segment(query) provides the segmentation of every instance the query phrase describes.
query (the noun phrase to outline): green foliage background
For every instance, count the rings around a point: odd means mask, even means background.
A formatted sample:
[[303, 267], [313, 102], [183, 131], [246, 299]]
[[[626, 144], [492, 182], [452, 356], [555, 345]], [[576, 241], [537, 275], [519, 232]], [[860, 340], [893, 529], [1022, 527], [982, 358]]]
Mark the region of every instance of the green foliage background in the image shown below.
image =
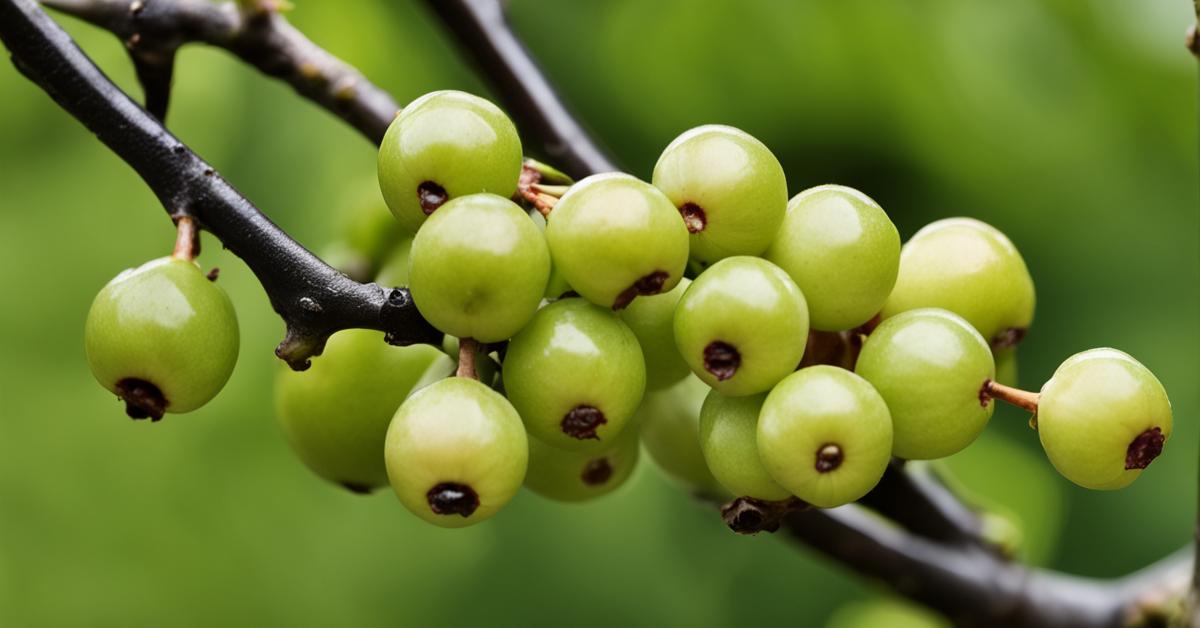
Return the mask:
[[[858, 186], [889, 210], [905, 238], [933, 218], [970, 214], [1003, 228], [1023, 251], [1038, 285], [1038, 318], [1021, 351], [1021, 383], [1036, 389], [1064, 357], [1088, 347], [1110, 345], [1130, 352], [1158, 374], [1174, 401], [1177, 428], [1164, 456], [1130, 489], [1116, 493], [1085, 492], [1053, 474], [1021, 412], [1000, 410], [982, 440], [949, 463], [969, 489], [1020, 520], [1033, 562], [1097, 577], [1133, 570], [1190, 539], [1196, 499], [1200, 356], [1195, 67], [1180, 42], [1192, 8], [1183, 0], [892, 1], [668, 0], [513, 1], [513, 21], [574, 108], [631, 172], [645, 178], [663, 145], [685, 128], [708, 121], [739, 125], [772, 146], [787, 170], [792, 193], [826, 181]], [[82, 356], [82, 322], [93, 294], [117, 271], [170, 251], [171, 225], [136, 175], [6, 63], [0, 69], [0, 516], [0, 626], [412, 625], [727, 626], [748, 620], [819, 625], [845, 603], [875, 595], [875, 589], [813, 553], [768, 536], [738, 538], [645, 463], [628, 488], [590, 505], [556, 505], [524, 492], [501, 517], [463, 532], [434, 529], [409, 516], [388, 493], [361, 498], [318, 482], [290, 454], [272, 417], [270, 390], [282, 326], [247, 269], [210, 238], [200, 262], [222, 267], [221, 281], [238, 305], [244, 346], [238, 367], [224, 394], [203, 410], [154, 425], [124, 419], [118, 402], [93, 382]], [[339, 205], [373, 186], [374, 150], [340, 122], [219, 51], [190, 46], [180, 56], [169, 126], [282, 226], [312, 249], [327, 244]], [[486, 94], [418, 2], [300, 0], [290, 18], [315, 40], [356, 65], [404, 102], [429, 90], [454, 87]], [[131, 93], [139, 93], [119, 42], [104, 32], [62, 19], [103, 68]], [[839, 627], [892, 615], [859, 609], [838, 614]]]

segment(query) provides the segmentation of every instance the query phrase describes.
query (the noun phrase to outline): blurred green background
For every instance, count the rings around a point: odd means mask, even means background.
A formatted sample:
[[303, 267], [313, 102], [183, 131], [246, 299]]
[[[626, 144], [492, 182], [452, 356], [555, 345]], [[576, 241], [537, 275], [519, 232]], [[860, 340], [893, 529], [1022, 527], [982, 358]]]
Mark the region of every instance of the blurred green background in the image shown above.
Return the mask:
[[[271, 414], [272, 349], [284, 329], [247, 269], [209, 238], [200, 263], [222, 267], [221, 282], [238, 304], [243, 354], [227, 390], [202, 411], [152, 424], [124, 419], [120, 404], [94, 382], [82, 357], [82, 324], [92, 296], [117, 271], [171, 251], [172, 226], [137, 176], [6, 63], [0, 69], [0, 546], [0, 626], [432, 625], [720, 626], [755, 621], [863, 626], [893, 615], [860, 606], [879, 591], [810, 551], [771, 537], [739, 538], [646, 463], [623, 491], [588, 505], [558, 505], [523, 492], [501, 516], [471, 530], [440, 530], [418, 522], [385, 492], [364, 499], [324, 484], [292, 457]], [[1085, 492], [1053, 474], [1021, 412], [1002, 409], [980, 441], [948, 463], [970, 489], [1020, 520], [1032, 562], [1091, 576], [1122, 575], [1188, 541], [1196, 512], [1200, 286], [1195, 63], [1181, 45], [1192, 4], [1183, 0], [892, 1], [513, 0], [512, 20], [568, 101], [631, 173], [645, 178], [665, 143], [690, 126], [713, 121], [740, 126], [768, 143], [786, 167], [792, 193], [826, 181], [858, 186], [887, 208], [905, 238], [933, 218], [969, 214], [1002, 228], [1022, 250], [1038, 286], [1038, 319], [1021, 349], [1021, 381], [1036, 389], [1063, 358], [1082, 349], [1108, 345], [1128, 351], [1157, 373], [1174, 401], [1176, 429], [1163, 457], [1131, 488], [1117, 493]], [[180, 55], [169, 126], [286, 230], [312, 249], [327, 244], [338, 206], [373, 185], [374, 149], [339, 121], [219, 51], [191, 46]], [[297, 0], [293, 22], [405, 102], [429, 90], [455, 87], [487, 95], [419, 2]], [[61, 18], [99, 65], [131, 93], [139, 94], [121, 45], [107, 33]]]

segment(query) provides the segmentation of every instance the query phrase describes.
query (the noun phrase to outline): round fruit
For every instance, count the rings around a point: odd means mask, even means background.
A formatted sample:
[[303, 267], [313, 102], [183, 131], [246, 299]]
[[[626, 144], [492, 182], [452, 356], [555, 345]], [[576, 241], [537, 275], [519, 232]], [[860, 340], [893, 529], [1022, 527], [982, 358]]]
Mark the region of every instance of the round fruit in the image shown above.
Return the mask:
[[647, 389], [660, 389], [675, 384], [690, 373], [688, 365], [683, 361], [675, 342], [673, 324], [676, 305], [691, 282], [684, 277], [677, 286], [667, 293], [639, 298], [619, 313], [620, 318], [628, 325], [638, 339], [645, 360]]
[[977, 329], [990, 344], [1001, 346], [1016, 344], [1032, 322], [1035, 305], [1034, 286], [1023, 258], [1009, 239], [994, 227], [974, 219], [954, 218], [934, 222], [917, 232], [902, 248], [898, 278], [881, 314], [885, 318], [913, 309], [931, 307], [946, 309], [963, 317]]
[[994, 403], [980, 395], [986, 381], [994, 379], [994, 364], [990, 349], [980, 334], [962, 318], [944, 310], [928, 308], [908, 311], [886, 320], [867, 337], [854, 370], [872, 384], [886, 402], [894, 425], [894, 455], [906, 459], [932, 459], [951, 455], [966, 447], [982, 432], [994, 410]]
[[384, 454], [390, 483], [403, 505], [422, 519], [443, 527], [464, 527], [487, 519], [505, 505], [520, 488], [526, 472], [528, 453], [527, 439], [519, 416], [504, 397], [475, 380], [451, 376], [420, 390], [400, 406], [387, 432]]
[[648, 392], [633, 421], [640, 429], [640, 436], [648, 454], [662, 472], [689, 491], [702, 496], [721, 498], [730, 497], [709, 471], [699, 444], [699, 415], [705, 396], [711, 389], [695, 376], [690, 375], [673, 386], [659, 391]]
[[765, 394], [740, 397], [727, 397], [712, 389], [706, 397], [700, 413], [700, 444], [708, 467], [719, 482], [736, 496], [771, 501], [781, 501], [792, 495], [773, 479], [760, 461], [757, 443], [757, 425]]
[[413, 241], [410, 262], [410, 288], [414, 302], [422, 315], [438, 330], [459, 337], [469, 337], [484, 342], [495, 342], [509, 338], [522, 328], [534, 314], [542, 298], [550, 272], [550, 259], [543, 237], [525, 213], [513, 201], [490, 194], [474, 194], [455, 199], [447, 203], [424, 225]]
[[789, 376], [771, 391], [763, 405], [758, 423], [757, 442], [761, 461], [773, 478], [794, 495], [814, 506], [825, 508], [835, 507], [861, 498], [877, 484], [888, 465], [892, 448], [892, 422], [885, 402], [868, 382], [855, 374], [836, 367], [820, 365], [803, 369]]
[[1037, 410], [1037, 428], [1041, 442], [1052, 464], [1066, 478], [1083, 487], [1108, 490], [1121, 488], [1133, 482], [1161, 452], [1172, 431], [1172, 407], [1163, 386], [1147, 368], [1130, 356], [1114, 349], [1103, 348], [1082, 352], [1066, 360], [1042, 388]]
[[572, 186], [560, 199], [551, 213], [546, 230], [546, 236], [554, 263], [565, 279], [581, 296], [601, 306], [622, 310], [638, 295], [652, 295], [672, 289], [681, 279], [688, 257], [687, 230], [678, 212], [658, 189], [626, 174], [610, 173], [588, 177]]
[[529, 463], [525, 483], [526, 487], [548, 499], [567, 502], [574, 502], [592, 499], [609, 493], [625, 483], [635, 468], [640, 450], [637, 429], [623, 430], [610, 449], [597, 453], [590, 453], [565, 450], [548, 445], [533, 437], [529, 437]]
[[804, 295], [786, 273], [771, 263], [758, 258], [740, 256], [724, 259], [704, 271], [690, 286], [679, 301], [674, 318], [674, 334], [680, 354], [695, 374], [715, 389], [729, 397], [765, 392], [797, 368], [803, 355], [809, 331], [807, 307]]
[[403, 227], [415, 233], [429, 215], [450, 199], [483, 191], [509, 198], [515, 193], [522, 166], [522, 147], [516, 130], [510, 119], [494, 104], [476, 96], [457, 91], [437, 91], [422, 96], [405, 107], [390, 124], [381, 143], [378, 158], [378, 174], [380, 189], [389, 208]]
[[379, 332], [356, 329], [338, 332], [330, 337], [320, 359], [304, 372], [282, 367], [276, 379], [275, 392], [276, 413], [288, 441], [303, 462], [319, 476], [357, 492], [366, 492], [388, 483], [383, 454], [386, 433], [395, 411], [411, 392], [422, 385], [445, 378], [453, 372], [453, 361], [438, 349], [427, 345], [397, 347], [386, 344]]
[[664, 150], [653, 171], [652, 183], [664, 192], [681, 214], [690, 233], [690, 253], [693, 258], [710, 263], [733, 255], [759, 255], [770, 244], [783, 219], [787, 202], [787, 185], [783, 169], [776, 158], [763, 143], [739, 129], [720, 125], [706, 125], [689, 130], [678, 137]]
[[850, 329], [867, 322], [881, 310], [896, 281], [899, 265], [900, 241], [897, 229], [880, 206], [864, 194], [852, 188], [834, 185], [823, 185], [801, 192], [790, 201], [782, 225], [764, 256], [788, 273], [802, 291], [808, 303], [811, 326], [819, 331], [836, 331]]
[[621, 432], [640, 403], [645, 387], [645, 366], [636, 337], [614, 313], [578, 298], [568, 298], [553, 303], [540, 310], [525, 328], [510, 341], [502, 366], [502, 378], [507, 395], [522, 417], [530, 433], [547, 444], [561, 448], [597, 452], [607, 449]]
[[164, 412], [185, 413], [201, 407], [219, 392], [231, 375], [239, 351], [239, 335], [236, 314], [226, 293], [207, 278], [195, 262], [168, 257], [150, 261], [137, 268], [124, 271], [107, 284], [93, 300], [85, 325], [85, 348], [89, 365], [98, 382], [125, 401], [129, 417], [160, 419]]

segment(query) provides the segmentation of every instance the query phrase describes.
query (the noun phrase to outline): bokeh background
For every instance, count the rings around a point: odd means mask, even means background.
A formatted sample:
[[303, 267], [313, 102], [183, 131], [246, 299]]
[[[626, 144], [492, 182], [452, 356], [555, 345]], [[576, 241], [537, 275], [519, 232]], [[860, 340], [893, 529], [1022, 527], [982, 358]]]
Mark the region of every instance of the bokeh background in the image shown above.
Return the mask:
[[[94, 382], [82, 357], [82, 325], [93, 294], [119, 270], [171, 251], [173, 228], [135, 174], [5, 63], [0, 69], [0, 607], [0, 626], [433, 625], [720, 626], [747, 622], [850, 626], [895, 621], [879, 590], [808, 550], [771, 537], [739, 538], [647, 463], [621, 492], [587, 505], [558, 505], [523, 492], [502, 515], [476, 528], [449, 532], [420, 523], [384, 491], [364, 499], [320, 482], [291, 455], [274, 420], [270, 393], [282, 325], [246, 268], [209, 238], [200, 263], [219, 266], [242, 322], [242, 356], [227, 390], [205, 409], [153, 425], [124, 418], [120, 404]], [[1200, 366], [1200, 281], [1195, 63], [1181, 46], [1192, 5], [1184, 0], [1010, 0], [1006, 2], [691, 0], [513, 0], [512, 21], [568, 101], [631, 173], [647, 178], [660, 150], [681, 130], [709, 121], [736, 125], [763, 139], [785, 164], [792, 193], [826, 181], [858, 186], [887, 208], [904, 237], [936, 218], [970, 214], [1002, 228], [1022, 250], [1038, 285], [1038, 317], [1020, 352], [1021, 382], [1037, 389], [1063, 358], [1105, 344], [1128, 351], [1155, 371], [1171, 394], [1177, 424], [1165, 453], [1133, 487], [1117, 493], [1085, 492], [1053, 474], [1021, 412], [1001, 409], [979, 442], [947, 463], [969, 490], [1019, 521], [1033, 563], [1091, 576], [1122, 575], [1187, 542], [1195, 518]], [[346, 200], [373, 186], [374, 149], [341, 122], [217, 50], [189, 46], [179, 58], [169, 126], [287, 231], [315, 250], [327, 245]], [[432, 89], [455, 88], [488, 94], [419, 2], [297, 0], [291, 19], [319, 43], [357, 66], [404, 102]], [[61, 18], [99, 65], [131, 93], [139, 93], [121, 45], [107, 33]]]

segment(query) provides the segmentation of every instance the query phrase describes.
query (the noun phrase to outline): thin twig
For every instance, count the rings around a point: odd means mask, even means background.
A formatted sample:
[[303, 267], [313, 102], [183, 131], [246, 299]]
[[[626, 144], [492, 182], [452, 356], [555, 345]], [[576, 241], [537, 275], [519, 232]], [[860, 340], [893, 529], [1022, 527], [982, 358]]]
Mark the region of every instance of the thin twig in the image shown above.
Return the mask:
[[199, 233], [196, 227], [194, 218], [185, 215], [178, 218], [176, 222], [177, 234], [172, 257], [186, 261], [192, 261], [199, 255], [200, 249]]

